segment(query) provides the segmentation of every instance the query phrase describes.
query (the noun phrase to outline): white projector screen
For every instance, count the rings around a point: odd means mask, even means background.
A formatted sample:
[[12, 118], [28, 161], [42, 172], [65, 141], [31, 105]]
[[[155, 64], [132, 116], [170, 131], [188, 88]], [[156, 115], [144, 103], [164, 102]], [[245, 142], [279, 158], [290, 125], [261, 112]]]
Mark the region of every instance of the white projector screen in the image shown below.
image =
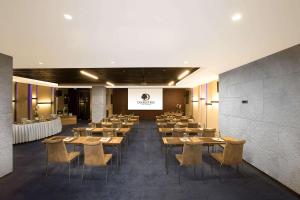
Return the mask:
[[162, 110], [163, 108], [163, 91], [162, 89], [152, 88], [147, 88], [135, 89], [129, 88], [128, 91], [128, 110]]

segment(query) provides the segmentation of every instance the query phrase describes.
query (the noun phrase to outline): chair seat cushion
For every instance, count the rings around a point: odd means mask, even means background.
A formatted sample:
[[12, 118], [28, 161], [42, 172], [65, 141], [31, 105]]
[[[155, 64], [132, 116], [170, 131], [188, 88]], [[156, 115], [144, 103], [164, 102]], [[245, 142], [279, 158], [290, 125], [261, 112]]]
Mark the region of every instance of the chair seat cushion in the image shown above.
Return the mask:
[[111, 159], [112, 157], [112, 154], [104, 154], [104, 159], [106, 165]]
[[210, 155], [216, 160], [221, 163], [223, 163], [223, 153], [211, 153]]
[[79, 156], [80, 154], [80, 152], [72, 152], [68, 153], [68, 160], [71, 161], [75, 158]]
[[180, 164], [181, 165], [182, 165], [183, 157], [183, 155], [181, 154], [176, 154], [176, 158], [177, 160]]

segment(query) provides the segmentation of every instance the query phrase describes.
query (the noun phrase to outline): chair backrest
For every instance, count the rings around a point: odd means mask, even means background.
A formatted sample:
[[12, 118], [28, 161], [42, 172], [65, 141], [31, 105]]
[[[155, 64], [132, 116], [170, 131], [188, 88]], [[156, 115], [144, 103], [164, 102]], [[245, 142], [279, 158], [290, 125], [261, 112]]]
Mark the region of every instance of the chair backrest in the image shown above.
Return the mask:
[[120, 121], [115, 121], [117, 122], [112, 122], [112, 127], [115, 128], [121, 128], [122, 124], [122, 122]]
[[188, 124], [188, 128], [198, 128], [199, 126], [197, 122], [189, 122]]
[[50, 139], [46, 141], [47, 149], [47, 158], [49, 163], [55, 163], [68, 162], [68, 153], [65, 145], [62, 139]]
[[185, 143], [183, 148], [182, 159], [182, 165], [185, 166], [197, 166], [201, 165], [202, 161], [202, 144], [199, 144]]
[[188, 123], [185, 123], [179, 122], [175, 124], [175, 127], [182, 128], [187, 128], [188, 127]]
[[184, 129], [186, 128], [174, 128], [173, 132], [172, 133], [172, 137], [183, 137], [186, 130]]
[[182, 118], [181, 117], [180, 122], [184, 123], [188, 123], [188, 118]]
[[158, 122], [165, 122], [165, 119], [162, 118], [160, 119], [155, 120]]
[[103, 147], [101, 142], [89, 142], [84, 144], [84, 164], [90, 166], [104, 166], [106, 165], [105, 161], [105, 157]]
[[215, 128], [209, 129], [205, 129], [207, 128], [203, 129], [203, 133], [202, 136], [205, 137], [215, 137], [216, 128], [215, 130]]
[[174, 128], [174, 125], [175, 127], [176, 122], [167, 122], [167, 128]]
[[223, 163], [227, 165], [236, 165], [241, 163], [242, 161], [243, 151], [243, 147], [245, 143], [245, 140], [227, 140], [226, 143], [223, 153]]
[[96, 128], [101, 128], [102, 127], [102, 123], [95, 123]]
[[103, 137], [115, 137], [117, 135], [113, 128], [103, 128]]
[[87, 132], [86, 129], [87, 128], [73, 128], [73, 132], [76, 133], [80, 136], [87, 136], [87, 133], [85, 132]]

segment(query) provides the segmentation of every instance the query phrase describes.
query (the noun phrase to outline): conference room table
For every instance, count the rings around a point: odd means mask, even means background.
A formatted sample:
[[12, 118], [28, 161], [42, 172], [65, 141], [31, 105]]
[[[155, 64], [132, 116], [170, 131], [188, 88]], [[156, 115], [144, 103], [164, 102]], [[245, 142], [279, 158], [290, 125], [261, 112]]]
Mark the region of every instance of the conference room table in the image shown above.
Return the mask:
[[111, 138], [107, 141], [102, 141], [100, 142], [104, 145], [102, 146], [107, 146], [114, 147], [115, 150], [116, 148], [117, 158], [117, 169], [119, 169], [119, 163], [121, 166], [122, 154], [122, 141], [125, 139], [122, 137], [105, 137], [85, 136], [75, 137], [65, 136], [53, 136], [42, 141], [43, 144], [47, 143], [47, 141], [52, 140], [61, 139], [63, 140], [65, 144], [70, 144], [74, 145], [74, 150], [77, 144], [78, 145], [83, 145], [92, 142], [97, 142], [101, 140], [102, 139], [104, 139]]
[[169, 150], [174, 146], [183, 146], [185, 142], [186, 143], [189, 143], [207, 145], [221, 145], [226, 143], [226, 140], [222, 138], [208, 137], [204, 137], [194, 136], [192, 137], [162, 137], [162, 141], [165, 147], [165, 162], [166, 174], [168, 174], [169, 158]]
[[184, 132], [189, 133], [193, 133], [198, 134], [196, 133], [201, 133], [203, 132], [203, 128], [159, 128], [159, 132], [162, 136], [166, 136], [166, 134], [170, 134], [175, 130], [173, 129], [184, 130]]

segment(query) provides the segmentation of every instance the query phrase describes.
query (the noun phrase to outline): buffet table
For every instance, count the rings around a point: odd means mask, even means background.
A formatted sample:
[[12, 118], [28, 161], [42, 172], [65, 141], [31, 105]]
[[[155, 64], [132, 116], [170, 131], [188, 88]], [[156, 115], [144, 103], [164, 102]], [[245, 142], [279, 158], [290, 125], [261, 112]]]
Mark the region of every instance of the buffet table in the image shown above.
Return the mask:
[[61, 132], [62, 129], [62, 125], [60, 117], [57, 118], [49, 121], [32, 123], [28, 124], [13, 124], [13, 144], [15, 144], [33, 141], [48, 137], [56, 134]]

